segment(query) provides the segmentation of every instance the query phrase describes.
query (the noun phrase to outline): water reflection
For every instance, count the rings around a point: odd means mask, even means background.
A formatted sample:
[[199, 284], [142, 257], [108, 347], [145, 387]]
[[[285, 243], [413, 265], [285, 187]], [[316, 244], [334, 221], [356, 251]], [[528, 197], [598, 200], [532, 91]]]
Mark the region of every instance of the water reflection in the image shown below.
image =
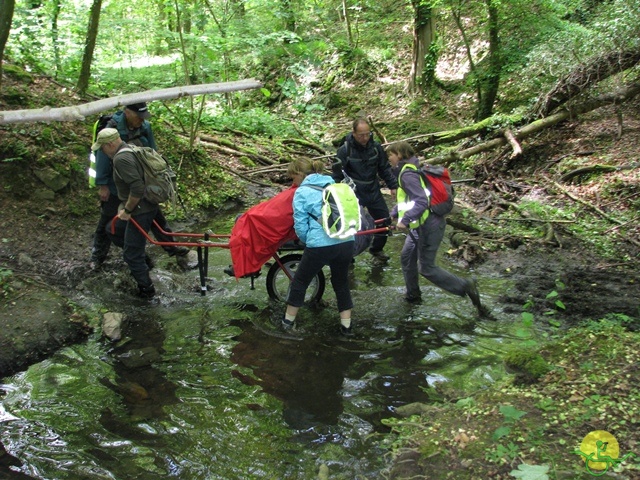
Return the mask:
[[[176, 385], [169, 381], [163, 371], [154, 366], [162, 357], [165, 334], [161, 324], [156, 320], [149, 318], [142, 318], [135, 322], [130, 322], [124, 334], [128, 340], [112, 349], [109, 353], [113, 363], [113, 368], [116, 375], [115, 383], [105, 377], [100, 379], [101, 383], [117, 393], [122, 397], [122, 403], [127, 409], [131, 418], [137, 421], [152, 418], [156, 419], [164, 417], [164, 407], [178, 402], [176, 395]], [[106, 420], [103, 424], [106, 429], [110, 430], [112, 425], [109, 412], [105, 411], [102, 418]], [[117, 431], [122, 432], [119, 426]]]
[[243, 332], [237, 337], [238, 344], [232, 349], [231, 360], [237, 364], [251, 369], [256, 379], [251, 378], [236, 371], [236, 377], [247, 384], [258, 384], [267, 393], [283, 401], [283, 418], [291, 428], [299, 430], [309, 429], [320, 424], [331, 425], [338, 423], [338, 418], [344, 409], [341, 392], [346, 373], [359, 357], [358, 353], [337, 349], [320, 341], [318, 337], [312, 336], [298, 340], [276, 339], [255, 328], [250, 324], [245, 324]]

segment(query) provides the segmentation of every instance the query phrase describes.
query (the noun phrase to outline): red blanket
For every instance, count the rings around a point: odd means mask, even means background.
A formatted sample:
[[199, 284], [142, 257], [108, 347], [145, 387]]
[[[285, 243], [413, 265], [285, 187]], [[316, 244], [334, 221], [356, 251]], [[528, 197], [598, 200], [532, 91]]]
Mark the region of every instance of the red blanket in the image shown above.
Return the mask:
[[284, 242], [297, 238], [294, 229], [292, 202], [296, 187], [291, 187], [268, 200], [256, 205], [245, 212], [237, 221], [232, 229], [229, 244], [235, 276], [237, 278], [259, 271], [264, 263], [269, 260]]

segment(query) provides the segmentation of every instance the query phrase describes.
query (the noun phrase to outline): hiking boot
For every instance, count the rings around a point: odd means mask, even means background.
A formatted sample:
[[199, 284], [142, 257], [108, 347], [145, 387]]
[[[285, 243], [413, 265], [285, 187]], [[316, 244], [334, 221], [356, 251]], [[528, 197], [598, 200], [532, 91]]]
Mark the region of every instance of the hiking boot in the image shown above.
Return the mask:
[[101, 260], [91, 260], [89, 264], [89, 269], [92, 271], [97, 271], [101, 269], [103, 265], [104, 261], [105, 260], [99, 261]]
[[145, 263], [147, 266], [148, 270], [152, 270], [155, 266], [155, 264], [151, 257], [149, 255], [145, 254]]
[[[251, 278], [253, 279], [258, 278], [261, 274], [261, 270], [258, 270], [258, 271], [246, 274], [241, 277], [242, 278]], [[226, 274], [230, 276], [235, 277], [235, 272], [234, 267], [231, 265], [223, 270]]]
[[404, 300], [408, 302], [408, 303], [417, 304], [421, 303], [422, 300], [421, 295], [405, 295]]
[[296, 322], [288, 320], [287, 319], [283, 317], [282, 320], [282, 328], [286, 331], [292, 330], [294, 327]]
[[169, 256], [174, 257], [172, 256], [181, 257], [187, 256], [190, 250], [186, 247], [182, 246], [178, 246], [173, 249], [171, 253], [169, 253]]
[[369, 253], [375, 258], [380, 261], [385, 262], [389, 260], [391, 258], [381, 250], [377, 251], [375, 251], [369, 250]]
[[354, 335], [352, 327], [354, 325], [352, 324], [348, 327], [343, 326], [345, 325], [340, 324], [340, 334], [344, 336], [350, 337]]
[[477, 286], [477, 280], [474, 278], [467, 280], [464, 292], [470, 299], [472, 303], [481, 314], [484, 309], [481, 303], [479, 294]]
[[142, 298], [152, 298], [154, 297], [156, 292], [153, 284], [151, 286], [145, 287], [139, 285], [138, 288], [138, 296]]

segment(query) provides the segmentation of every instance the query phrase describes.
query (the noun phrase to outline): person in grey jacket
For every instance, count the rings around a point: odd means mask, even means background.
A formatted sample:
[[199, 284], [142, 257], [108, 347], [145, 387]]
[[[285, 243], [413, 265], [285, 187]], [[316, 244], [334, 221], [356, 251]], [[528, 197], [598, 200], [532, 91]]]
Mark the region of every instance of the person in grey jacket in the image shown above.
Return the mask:
[[129, 267], [131, 273], [138, 285], [138, 295], [145, 298], [152, 298], [155, 294], [155, 288], [149, 274], [149, 268], [145, 260], [146, 236], [129, 220], [133, 219], [148, 233], [159, 208], [157, 204], [152, 203], [144, 198], [145, 185], [143, 168], [131, 149], [126, 148], [127, 144], [122, 140], [117, 129], [111, 128], [104, 128], [98, 135], [96, 141], [92, 146], [92, 150], [100, 150], [113, 160], [114, 179], [120, 204], [118, 210], [117, 217], [107, 224], [106, 229], [112, 242], [123, 248], [123, 258]]
[[[101, 207], [101, 214], [95, 231], [91, 257], [91, 268], [95, 270], [99, 269], [106, 259], [110, 249], [111, 239], [106, 233], [105, 226], [117, 213], [120, 202], [118, 198], [117, 191], [113, 178], [113, 168], [112, 161], [99, 149], [96, 153], [95, 183], [99, 188], [99, 195]], [[151, 125], [148, 120], [151, 116], [146, 104], [142, 102], [125, 106], [125, 108], [114, 113], [107, 123], [105, 127], [116, 129], [119, 133], [121, 139], [129, 144], [157, 149]], [[153, 224], [151, 230], [155, 238], [161, 242], [172, 242], [174, 238], [165, 234], [161, 231], [173, 232], [162, 211], [159, 207], [155, 220], [160, 228]], [[186, 266], [188, 259], [189, 248], [178, 246], [166, 245], [162, 247], [169, 255], [176, 258], [179, 265]], [[147, 257], [147, 262], [151, 263], [151, 259]]]
[[387, 154], [391, 165], [398, 178], [397, 204], [391, 210], [391, 218], [397, 219], [396, 227], [399, 231], [408, 233], [401, 254], [401, 264], [406, 287], [406, 300], [412, 303], [421, 301], [421, 293], [419, 283], [419, 274], [446, 291], [462, 297], [468, 296], [481, 315], [487, 315], [487, 310], [481, 303], [475, 280], [461, 278], [436, 265], [436, 257], [438, 249], [444, 237], [446, 222], [445, 218], [430, 211], [430, 193], [419, 170], [420, 164], [411, 145], [406, 142], [396, 142], [387, 147]]
[[293, 327], [298, 311], [303, 304], [307, 288], [318, 272], [325, 266], [329, 266], [331, 273], [331, 284], [336, 296], [340, 319], [340, 330], [343, 335], [352, 334], [351, 319], [351, 312], [353, 305], [348, 279], [348, 272], [354, 252], [354, 236], [345, 239], [331, 238], [326, 234], [321, 224], [317, 219], [321, 218], [322, 191], [311, 186], [323, 188], [335, 182], [330, 176], [323, 174], [324, 166], [323, 161], [293, 160], [289, 168], [290, 172], [300, 172], [304, 177], [293, 198], [293, 210], [294, 228], [297, 236], [305, 245], [301, 260], [292, 280], [287, 300], [287, 307], [282, 323], [285, 330]]
[[[357, 185], [355, 191], [361, 205], [365, 207], [374, 220], [385, 219], [389, 217], [389, 210], [381, 191], [379, 178], [383, 180], [386, 185], [390, 190], [391, 197], [395, 200], [397, 185], [397, 180], [391, 171], [386, 152], [378, 142], [374, 141], [368, 121], [364, 118], [358, 118], [353, 122], [352, 132], [348, 134], [344, 143], [338, 150], [336, 156], [338, 160], [332, 166], [332, 177], [337, 182], [343, 181], [345, 174]], [[369, 252], [378, 260], [385, 261], [390, 258], [382, 251], [387, 241], [387, 235], [383, 234], [374, 236]]]

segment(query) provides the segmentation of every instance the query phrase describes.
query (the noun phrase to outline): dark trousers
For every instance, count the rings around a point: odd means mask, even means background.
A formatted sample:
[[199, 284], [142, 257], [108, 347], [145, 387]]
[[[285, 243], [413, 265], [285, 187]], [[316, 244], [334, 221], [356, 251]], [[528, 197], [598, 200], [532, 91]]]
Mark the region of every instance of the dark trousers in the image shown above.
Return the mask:
[[[158, 207], [156, 215], [154, 219], [157, 223], [158, 227], [154, 222], [151, 227], [151, 231], [156, 240], [162, 242], [172, 242], [176, 240], [171, 236], [161, 233], [160, 228], [167, 232], [172, 232], [172, 231], [160, 207]], [[178, 250], [178, 248], [174, 246], [165, 246], [161, 247], [171, 256], [174, 256]]]
[[313, 248], [305, 247], [302, 258], [294, 275], [287, 300], [287, 304], [298, 307], [303, 305], [307, 288], [317, 273], [326, 265], [330, 267], [332, 287], [336, 295], [338, 310], [340, 312], [351, 309], [353, 305], [348, 281], [349, 266], [353, 257], [354, 246], [353, 242], [349, 241], [330, 246]]
[[[381, 192], [378, 190], [377, 192], [358, 195], [361, 205], [365, 207], [374, 220], [384, 219], [389, 217], [389, 210], [387, 205]], [[386, 244], [388, 236], [385, 234], [373, 235], [373, 239], [370, 248], [370, 252], [377, 252], [382, 250]]]
[[100, 217], [94, 235], [92, 252], [90, 260], [101, 263], [105, 261], [110, 250], [111, 240], [106, 230], [107, 224], [117, 215], [120, 202], [117, 196], [111, 195], [106, 202], [101, 202], [100, 211]]
[[[101, 202], [100, 217], [95, 231], [92, 251], [91, 260], [97, 262], [104, 262], [109, 252], [111, 243], [111, 238], [107, 235], [106, 226], [117, 214], [121, 202], [116, 195], [110, 195], [109, 199], [105, 202]], [[155, 239], [161, 242], [170, 242], [175, 241], [173, 237], [161, 233], [160, 228], [168, 233], [172, 231], [161, 209], [158, 207], [156, 215], [154, 219], [160, 227], [159, 229], [153, 222], [150, 229]], [[175, 255], [178, 247], [172, 246], [163, 246], [162, 248], [171, 256]]]
[[[140, 288], [148, 288], [153, 285], [149, 275], [149, 270], [145, 260], [146, 237], [129, 221], [123, 221], [117, 218], [115, 218], [107, 224], [107, 233], [113, 243], [123, 249], [123, 258], [129, 267], [131, 273]], [[138, 214], [133, 218], [145, 232], [149, 232], [154, 218], [157, 213], [157, 208], [147, 213]]]
[[407, 235], [401, 254], [401, 264], [408, 297], [420, 297], [419, 274], [423, 276], [437, 286], [449, 292], [459, 296], [464, 296], [467, 281], [450, 273], [436, 265], [436, 257], [438, 249], [444, 237], [446, 222], [445, 218], [432, 213], [424, 224], [416, 229], [412, 230], [410, 235]]

